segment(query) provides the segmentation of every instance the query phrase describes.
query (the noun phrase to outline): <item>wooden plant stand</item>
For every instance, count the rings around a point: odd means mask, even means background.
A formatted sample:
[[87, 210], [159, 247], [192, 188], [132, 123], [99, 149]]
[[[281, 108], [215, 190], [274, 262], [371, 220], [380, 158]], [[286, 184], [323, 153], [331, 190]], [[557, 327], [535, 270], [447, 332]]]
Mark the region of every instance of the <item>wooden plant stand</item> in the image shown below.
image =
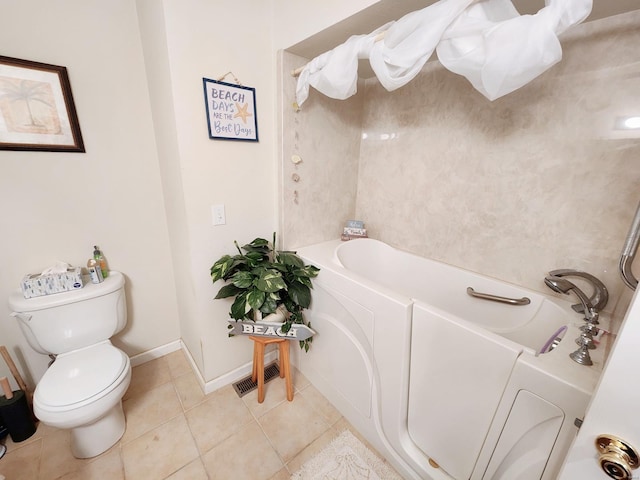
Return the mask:
[[252, 380], [258, 384], [258, 403], [263, 403], [265, 395], [264, 388], [264, 358], [265, 346], [269, 344], [278, 344], [279, 352], [279, 369], [281, 378], [285, 378], [287, 399], [289, 401], [293, 400], [294, 394], [291, 377], [289, 355], [289, 340], [279, 338], [275, 338], [254, 336], [248, 336], [254, 343], [253, 357]]

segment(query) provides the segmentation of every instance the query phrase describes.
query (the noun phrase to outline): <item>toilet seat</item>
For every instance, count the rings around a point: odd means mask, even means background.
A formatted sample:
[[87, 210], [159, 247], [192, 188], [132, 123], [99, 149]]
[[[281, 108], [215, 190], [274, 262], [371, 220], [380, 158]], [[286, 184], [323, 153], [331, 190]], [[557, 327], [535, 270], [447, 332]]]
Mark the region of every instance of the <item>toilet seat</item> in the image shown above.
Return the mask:
[[113, 346], [108, 340], [89, 347], [59, 355], [38, 384], [34, 396], [34, 400], [40, 407], [51, 411], [60, 410], [76, 409], [92, 402], [95, 398], [104, 396], [108, 391], [118, 386], [121, 379], [125, 377], [130, 366], [129, 360], [125, 353]]

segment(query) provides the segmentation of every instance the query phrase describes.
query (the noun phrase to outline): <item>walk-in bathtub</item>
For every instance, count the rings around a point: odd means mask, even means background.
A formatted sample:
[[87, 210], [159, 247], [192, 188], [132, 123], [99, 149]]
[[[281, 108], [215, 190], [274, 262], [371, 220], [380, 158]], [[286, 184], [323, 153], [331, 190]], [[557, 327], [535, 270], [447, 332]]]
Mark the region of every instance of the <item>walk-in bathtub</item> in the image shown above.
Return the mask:
[[[299, 369], [406, 479], [504, 480], [555, 479], [597, 381], [603, 363], [602, 348], [592, 351], [593, 367], [576, 364], [568, 357], [577, 347], [574, 341], [583, 318], [570, 308], [570, 297], [565, 301], [400, 251], [374, 239], [360, 239], [347, 242], [331, 241], [299, 249], [297, 254], [322, 270], [314, 281], [312, 306], [305, 314], [316, 332], [310, 352], [295, 356]], [[513, 305], [471, 297], [467, 292], [468, 286], [477, 292], [531, 302]], [[541, 267], [541, 278], [557, 265]]]

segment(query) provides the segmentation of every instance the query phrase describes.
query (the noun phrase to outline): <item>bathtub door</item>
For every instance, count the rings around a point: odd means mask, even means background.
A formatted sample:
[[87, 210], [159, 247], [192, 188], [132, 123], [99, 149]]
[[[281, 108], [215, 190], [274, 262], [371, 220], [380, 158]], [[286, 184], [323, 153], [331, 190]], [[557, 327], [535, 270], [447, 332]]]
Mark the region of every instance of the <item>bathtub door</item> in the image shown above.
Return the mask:
[[426, 305], [415, 304], [412, 327], [408, 422], [409, 434], [418, 448], [455, 479], [468, 479], [471, 475], [496, 410], [522, 348], [511, 342], [477, 328]]

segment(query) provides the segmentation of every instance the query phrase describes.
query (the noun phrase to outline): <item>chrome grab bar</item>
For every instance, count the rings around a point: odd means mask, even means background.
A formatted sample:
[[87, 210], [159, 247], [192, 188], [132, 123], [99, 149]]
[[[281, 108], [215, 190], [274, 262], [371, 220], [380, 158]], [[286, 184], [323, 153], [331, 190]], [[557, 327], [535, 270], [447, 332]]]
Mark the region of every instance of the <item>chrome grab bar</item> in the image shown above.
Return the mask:
[[531, 303], [531, 300], [527, 297], [522, 297], [521, 299], [517, 299], [505, 297], [484, 293], [477, 292], [471, 287], [467, 287], [467, 294], [473, 297], [512, 305], [527, 305]]
[[637, 289], [638, 279], [634, 276], [631, 268], [640, 242], [640, 202], [627, 236], [620, 259], [619, 267], [622, 278], [626, 285], [633, 290]]

